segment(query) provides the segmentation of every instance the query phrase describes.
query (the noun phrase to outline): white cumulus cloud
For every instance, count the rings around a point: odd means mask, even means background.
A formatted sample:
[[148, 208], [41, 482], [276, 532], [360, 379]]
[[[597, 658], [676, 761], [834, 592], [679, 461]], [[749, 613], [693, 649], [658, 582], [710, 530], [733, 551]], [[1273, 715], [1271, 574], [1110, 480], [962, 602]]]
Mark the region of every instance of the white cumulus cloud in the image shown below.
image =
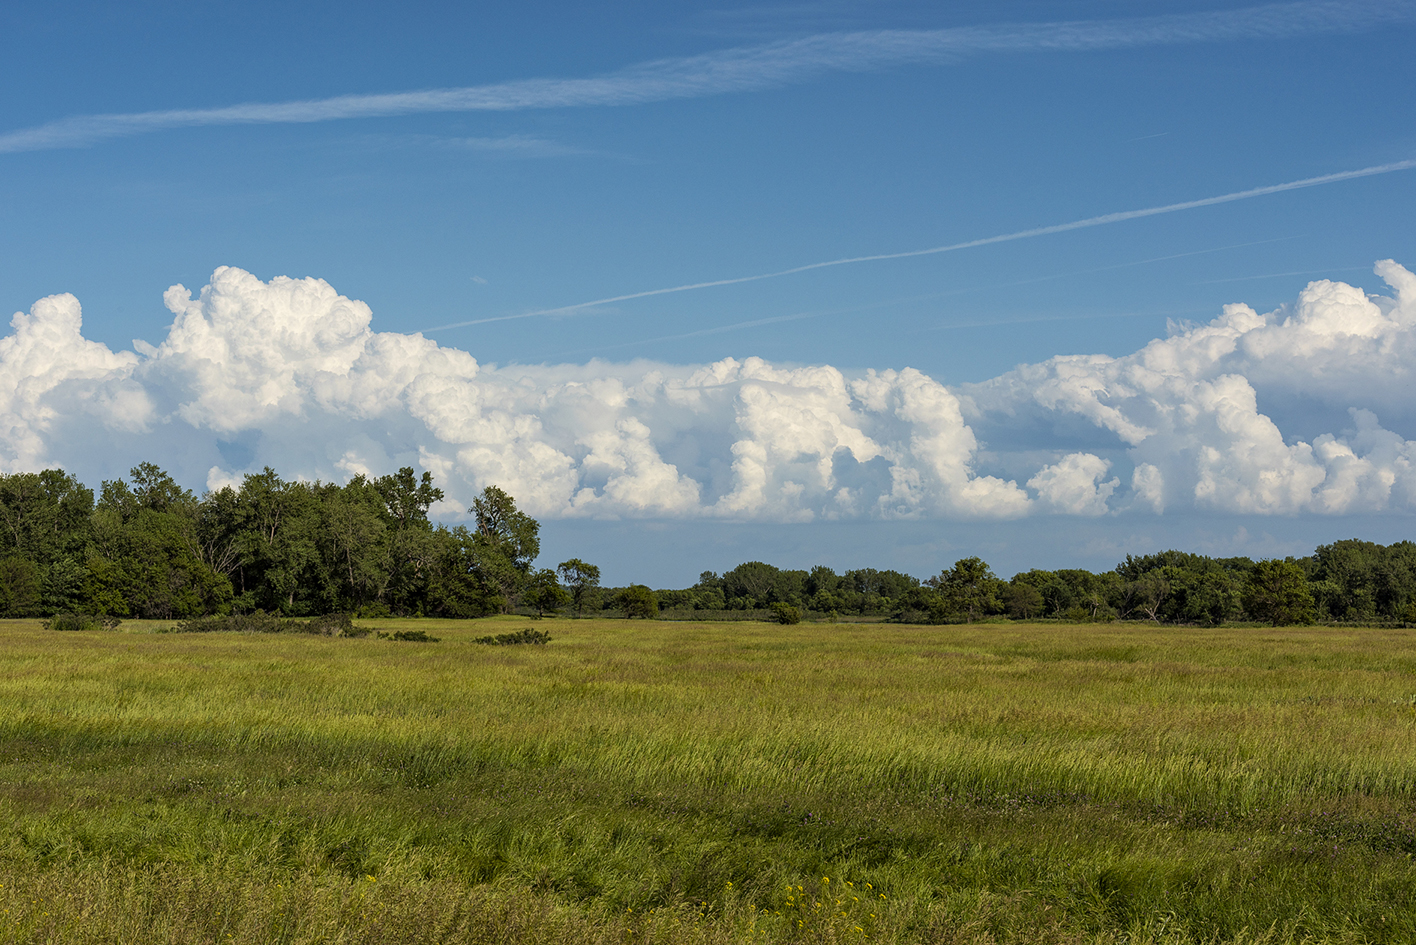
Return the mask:
[[[1369, 296], [1356, 287], [1324, 280], [1310, 284], [1294, 303], [1262, 316], [1246, 305], [1229, 305], [1213, 322], [1177, 331], [1125, 357], [1060, 357], [1018, 369], [962, 391], [971, 422], [982, 430], [1031, 417], [1075, 416], [1109, 435], [1134, 465], [1132, 488], [1136, 505], [1159, 510], [1183, 505], [1239, 513], [1346, 513], [1411, 507], [1411, 442], [1381, 425], [1383, 415], [1395, 424], [1411, 421], [1412, 359], [1416, 354], [1416, 277], [1391, 260], [1378, 263], [1375, 270], [1395, 291], [1395, 297]], [[1285, 415], [1296, 421], [1315, 404], [1344, 414], [1345, 426], [1305, 440], [1281, 429]]]
[[[991, 381], [951, 388], [913, 368], [847, 371], [829, 365], [788, 366], [748, 357], [695, 366], [642, 362], [483, 368], [471, 354], [414, 334], [374, 332], [372, 310], [319, 279], [270, 279], [223, 266], [198, 293], [175, 285], [164, 296], [175, 319], [162, 343], [119, 352], [83, 338], [79, 302], [68, 295], [46, 298], [14, 317], [0, 350], [0, 468], [13, 471], [58, 464], [93, 482], [150, 458], [186, 482], [218, 488], [268, 464], [286, 475], [338, 481], [412, 465], [431, 471], [448, 495], [442, 514], [460, 516], [481, 487], [501, 485], [537, 516], [798, 521], [846, 519], [1012, 518], [1041, 513], [1076, 516], [1173, 514], [1187, 509], [1266, 514], [1341, 513], [1416, 509], [1416, 445], [1398, 432], [1412, 421], [1410, 365], [1416, 349], [1416, 276], [1390, 260], [1376, 266], [1394, 294], [1376, 297], [1342, 283], [1314, 282], [1292, 304], [1266, 314], [1233, 304], [1208, 324], [1182, 328], [1126, 357], [1068, 356], [1018, 368]], [[1013, 457], [984, 448], [1016, 431], [1060, 428], [1090, 428], [1098, 445], [1086, 450], [1036, 433]], [[1313, 403], [1339, 419], [1333, 428], [1299, 437], [1284, 423], [1311, 422]]]

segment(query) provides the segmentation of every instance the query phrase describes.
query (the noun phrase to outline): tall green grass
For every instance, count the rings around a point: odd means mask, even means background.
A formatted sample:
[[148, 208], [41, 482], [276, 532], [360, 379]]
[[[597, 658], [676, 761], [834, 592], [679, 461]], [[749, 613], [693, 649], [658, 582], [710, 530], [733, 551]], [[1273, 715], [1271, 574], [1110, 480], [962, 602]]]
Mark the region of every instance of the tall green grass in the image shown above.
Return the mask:
[[35, 621], [0, 624], [0, 898], [0, 942], [237, 941], [568, 941], [1347, 942], [1416, 940], [1416, 635], [1398, 630], [1161, 629], [1120, 625], [928, 627], [555, 620], [549, 646], [478, 647], [476, 637], [522, 629], [524, 618], [469, 622], [366, 621], [379, 630], [429, 630], [440, 644], [275, 635], [165, 635], [131, 622], [116, 633], [46, 633]]

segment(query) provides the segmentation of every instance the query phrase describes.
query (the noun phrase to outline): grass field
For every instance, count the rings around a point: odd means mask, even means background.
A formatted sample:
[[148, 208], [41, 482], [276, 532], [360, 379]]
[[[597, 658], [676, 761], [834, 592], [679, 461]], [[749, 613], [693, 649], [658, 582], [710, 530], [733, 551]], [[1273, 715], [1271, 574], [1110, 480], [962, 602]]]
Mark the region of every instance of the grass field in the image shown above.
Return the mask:
[[0, 942], [942, 942], [1416, 942], [1416, 631], [1156, 628], [1124, 625], [986, 625], [930, 627], [545, 620], [550, 646], [478, 647], [473, 638], [530, 626], [524, 617], [467, 622], [363, 621], [380, 629], [427, 629], [439, 644], [283, 635], [170, 635], [131, 621], [114, 633], [57, 633], [29, 621], [0, 621]]

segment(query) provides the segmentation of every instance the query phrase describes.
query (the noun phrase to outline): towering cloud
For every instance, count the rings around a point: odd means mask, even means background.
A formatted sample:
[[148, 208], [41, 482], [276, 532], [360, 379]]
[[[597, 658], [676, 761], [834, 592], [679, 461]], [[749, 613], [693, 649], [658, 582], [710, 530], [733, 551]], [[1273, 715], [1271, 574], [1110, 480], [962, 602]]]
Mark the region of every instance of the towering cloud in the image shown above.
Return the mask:
[[[1343, 283], [1313, 282], [1294, 304], [1264, 315], [1234, 304], [1209, 324], [1185, 328], [1126, 357], [1060, 357], [954, 390], [913, 369], [848, 372], [830, 366], [788, 367], [753, 358], [680, 366], [643, 362], [483, 369], [472, 355], [416, 335], [374, 332], [370, 309], [317, 279], [260, 279], [236, 268], [221, 268], [196, 296], [180, 285], [165, 293], [174, 321], [164, 342], [118, 353], [82, 337], [79, 302], [69, 295], [46, 298], [12, 319], [13, 333], [0, 342], [0, 464], [9, 471], [59, 464], [90, 480], [119, 475], [138, 461], [152, 458], [186, 481], [216, 487], [268, 464], [289, 475], [338, 480], [412, 464], [432, 471], [449, 495], [443, 514], [458, 516], [481, 487], [497, 483], [542, 517], [635, 517], [786, 521], [847, 518], [1009, 518], [1027, 515], [1151, 515], [1194, 508], [1251, 513], [1329, 513], [1416, 508], [1416, 445], [1397, 432], [1412, 422], [1410, 366], [1416, 357], [1416, 276], [1389, 260], [1376, 266], [1395, 296], [1371, 297]], [[1314, 417], [1334, 420], [1332, 429], [1285, 433], [1284, 424], [1311, 426]], [[1089, 450], [1048, 431], [1090, 430]]]
[[[1132, 491], [1135, 502], [1157, 510], [1189, 506], [1244, 513], [1352, 512], [1411, 507], [1416, 495], [1413, 443], [1383, 427], [1380, 417], [1403, 427], [1413, 419], [1411, 363], [1416, 349], [1416, 276], [1390, 260], [1378, 263], [1375, 270], [1395, 291], [1395, 298], [1369, 297], [1353, 286], [1325, 281], [1311, 283], [1293, 304], [1263, 316], [1244, 305], [1229, 305], [1212, 323], [1177, 332], [1126, 357], [1063, 357], [1024, 367], [963, 391], [970, 421], [981, 426], [1075, 417], [1109, 433], [1133, 463]], [[1324, 431], [1308, 441], [1285, 435], [1279, 422], [1315, 412], [1322, 417], [1344, 416], [1344, 429]]]

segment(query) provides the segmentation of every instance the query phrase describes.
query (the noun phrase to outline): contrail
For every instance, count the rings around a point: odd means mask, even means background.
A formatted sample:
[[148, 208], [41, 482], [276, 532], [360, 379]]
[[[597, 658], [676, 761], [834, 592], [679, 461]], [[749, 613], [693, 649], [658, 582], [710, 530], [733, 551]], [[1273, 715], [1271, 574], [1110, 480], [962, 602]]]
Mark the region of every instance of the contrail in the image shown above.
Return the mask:
[[1231, 202], [1278, 193], [1416, 168], [1416, 160], [1406, 160], [1356, 170], [1341, 172], [1205, 198], [1148, 208], [1117, 212], [1089, 218], [920, 250], [849, 257], [804, 265], [768, 273], [701, 282], [624, 294], [559, 307], [453, 323], [424, 329], [424, 333], [504, 321], [567, 313], [595, 306], [655, 296], [770, 279], [831, 267], [938, 254], [1059, 233]]
[[81, 147], [105, 140], [182, 127], [302, 123], [434, 113], [631, 105], [780, 87], [832, 72], [863, 72], [901, 65], [958, 61], [972, 54], [1041, 51], [1084, 52], [1114, 49], [1284, 38], [1329, 33], [1350, 33], [1416, 21], [1416, 4], [1409, 0], [1302, 0], [1229, 10], [1107, 20], [1010, 24], [930, 30], [884, 30], [820, 34], [755, 46], [729, 48], [695, 56], [644, 62], [609, 74], [585, 78], [538, 78], [468, 87], [389, 93], [348, 95], [312, 100], [240, 104], [223, 107], [76, 116], [0, 134], [0, 153]]

